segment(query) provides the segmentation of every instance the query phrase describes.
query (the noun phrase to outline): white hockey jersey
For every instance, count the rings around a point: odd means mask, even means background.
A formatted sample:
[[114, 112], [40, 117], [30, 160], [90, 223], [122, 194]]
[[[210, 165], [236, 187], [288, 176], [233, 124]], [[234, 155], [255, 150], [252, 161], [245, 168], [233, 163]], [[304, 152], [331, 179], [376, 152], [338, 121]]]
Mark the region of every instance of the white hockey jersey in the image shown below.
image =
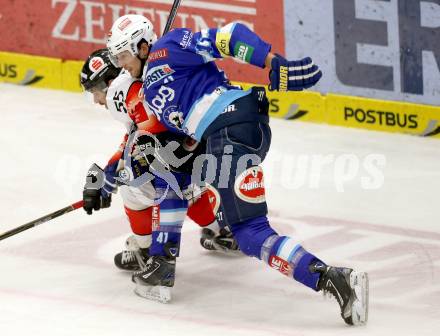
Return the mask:
[[111, 114], [114, 119], [123, 123], [128, 133], [133, 122], [132, 118], [129, 116], [128, 111], [126, 100], [128, 92], [130, 88], [135, 81], [128, 72], [122, 71], [118, 77], [112, 81], [108, 89], [106, 97], [107, 107]]
[[114, 119], [119, 121], [124, 124], [124, 125], [128, 134], [133, 123], [137, 124], [137, 129], [147, 131], [154, 134], [166, 131], [166, 127], [159, 123], [154, 114], [148, 112], [144, 104], [143, 98], [139, 96], [139, 92], [142, 92], [142, 81], [137, 79], [132, 78], [128, 72], [122, 71], [120, 75], [111, 82], [106, 95], [107, 107]]

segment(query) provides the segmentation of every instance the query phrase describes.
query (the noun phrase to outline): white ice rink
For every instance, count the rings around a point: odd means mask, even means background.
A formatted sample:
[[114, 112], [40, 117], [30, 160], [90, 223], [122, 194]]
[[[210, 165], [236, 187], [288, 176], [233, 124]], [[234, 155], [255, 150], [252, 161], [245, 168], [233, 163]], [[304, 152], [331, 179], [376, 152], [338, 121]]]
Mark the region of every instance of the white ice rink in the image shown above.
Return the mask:
[[[367, 327], [351, 328], [344, 325], [335, 299], [326, 299], [249, 257], [230, 257], [209, 253], [199, 246], [198, 226], [189, 222], [185, 224], [172, 303], [165, 305], [145, 300], [134, 295], [130, 274], [117, 270], [113, 264], [113, 255], [120, 251], [130, 229], [124, 217], [120, 197], [116, 196], [112, 207], [90, 216], [79, 210], [0, 242], [0, 335], [64, 336], [109, 335], [202, 335], [212, 336], [253, 335], [438, 335], [440, 321], [440, 140], [348, 129], [272, 119], [273, 143], [265, 167], [271, 224], [280, 232], [301, 240], [304, 246], [330, 264], [348, 266], [370, 272], [370, 318]], [[87, 168], [95, 161], [102, 165], [118, 146], [124, 134], [124, 129], [103, 110], [90, 104], [82, 94], [0, 85], [1, 118], [0, 233], [80, 200]]]

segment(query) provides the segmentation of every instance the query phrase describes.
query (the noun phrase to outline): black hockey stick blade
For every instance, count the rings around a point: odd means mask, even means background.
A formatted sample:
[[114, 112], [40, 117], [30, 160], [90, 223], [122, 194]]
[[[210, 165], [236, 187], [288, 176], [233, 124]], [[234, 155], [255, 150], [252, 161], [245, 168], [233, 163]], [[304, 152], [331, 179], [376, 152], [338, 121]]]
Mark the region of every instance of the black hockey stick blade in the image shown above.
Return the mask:
[[30, 222], [17, 227], [4, 233], [0, 235], [0, 241], [7, 238], [29, 229], [44, 223], [53, 219], [59, 217], [72, 211], [83, 207], [83, 201], [81, 200], [66, 207], [58, 210], [54, 212], [37, 219]]
[[166, 25], [162, 34], [162, 36], [169, 32], [174, 22], [179, 7], [181, 2], [181, 0], [174, 0], [174, 2], [169, 15]]

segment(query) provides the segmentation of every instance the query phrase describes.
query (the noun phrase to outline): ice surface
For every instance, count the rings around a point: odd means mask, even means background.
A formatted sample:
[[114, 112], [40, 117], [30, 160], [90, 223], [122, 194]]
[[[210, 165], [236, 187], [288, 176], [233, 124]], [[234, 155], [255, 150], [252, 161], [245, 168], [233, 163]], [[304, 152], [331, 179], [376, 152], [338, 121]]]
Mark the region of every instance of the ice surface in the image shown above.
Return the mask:
[[[350, 266], [370, 272], [370, 319], [367, 327], [351, 328], [344, 326], [335, 300], [328, 300], [265, 266], [257, 260], [244, 257], [229, 257], [210, 253], [199, 246], [198, 226], [189, 222], [185, 224], [172, 303], [165, 305], [144, 300], [134, 294], [130, 275], [113, 267], [113, 255], [120, 251], [129, 232], [119, 196], [115, 197], [113, 207], [89, 216], [79, 210], [0, 242], [0, 335], [213, 335], [421, 335], [435, 335], [440, 329], [440, 141], [272, 119], [271, 123], [273, 134], [272, 148], [265, 165], [268, 200], [271, 223], [279, 232], [297, 238], [310, 250], [330, 264]], [[6, 85], [0, 86], [1, 117], [0, 132], [2, 174], [0, 178], [0, 233], [79, 200], [87, 168], [94, 162], [104, 165], [123, 137], [124, 129], [104, 110], [90, 104], [83, 95]], [[375, 169], [367, 166], [370, 159]], [[329, 161], [320, 168], [319, 162]]]

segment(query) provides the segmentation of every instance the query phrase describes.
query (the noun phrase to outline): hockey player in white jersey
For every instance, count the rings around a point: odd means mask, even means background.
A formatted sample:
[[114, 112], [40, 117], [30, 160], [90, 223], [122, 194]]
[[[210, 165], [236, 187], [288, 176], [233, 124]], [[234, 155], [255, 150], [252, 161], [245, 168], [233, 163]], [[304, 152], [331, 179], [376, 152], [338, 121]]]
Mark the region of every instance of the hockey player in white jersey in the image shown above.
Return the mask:
[[[94, 188], [84, 188], [84, 208], [90, 214], [95, 210], [110, 206], [111, 200], [111, 195], [117, 188], [115, 179], [123, 167], [122, 155], [127, 144], [128, 135], [132, 132], [134, 128], [147, 131], [153, 134], [161, 133], [166, 130], [153, 115], [149, 115], [137, 98], [143, 82], [133, 78], [128, 72], [116, 67], [107, 49], [101, 49], [92, 53], [84, 64], [81, 74], [81, 82], [85, 90], [93, 94], [94, 102], [106, 106], [114, 119], [120, 121], [125, 127], [125, 135], [119, 149], [112, 157], [101, 174], [105, 177], [105, 184], [98, 190]], [[127, 249], [115, 255], [115, 264], [118, 268], [126, 270], [138, 270], [148, 259], [148, 249], [151, 244], [152, 223], [156, 220], [159, 213], [159, 205], [154, 204], [155, 196], [155, 189], [150, 181], [137, 187], [129, 186], [123, 184], [119, 186], [124, 205], [124, 209], [131, 227], [133, 234], [127, 241]], [[208, 250], [237, 251], [237, 245], [229, 232], [219, 229], [213, 210], [218, 202], [214, 194], [208, 190], [189, 191], [190, 204], [187, 215], [202, 228], [201, 245]], [[139, 156], [132, 163], [132, 167], [140, 176], [147, 168], [148, 162]], [[99, 167], [95, 166], [89, 171], [89, 175], [99, 175]]]

